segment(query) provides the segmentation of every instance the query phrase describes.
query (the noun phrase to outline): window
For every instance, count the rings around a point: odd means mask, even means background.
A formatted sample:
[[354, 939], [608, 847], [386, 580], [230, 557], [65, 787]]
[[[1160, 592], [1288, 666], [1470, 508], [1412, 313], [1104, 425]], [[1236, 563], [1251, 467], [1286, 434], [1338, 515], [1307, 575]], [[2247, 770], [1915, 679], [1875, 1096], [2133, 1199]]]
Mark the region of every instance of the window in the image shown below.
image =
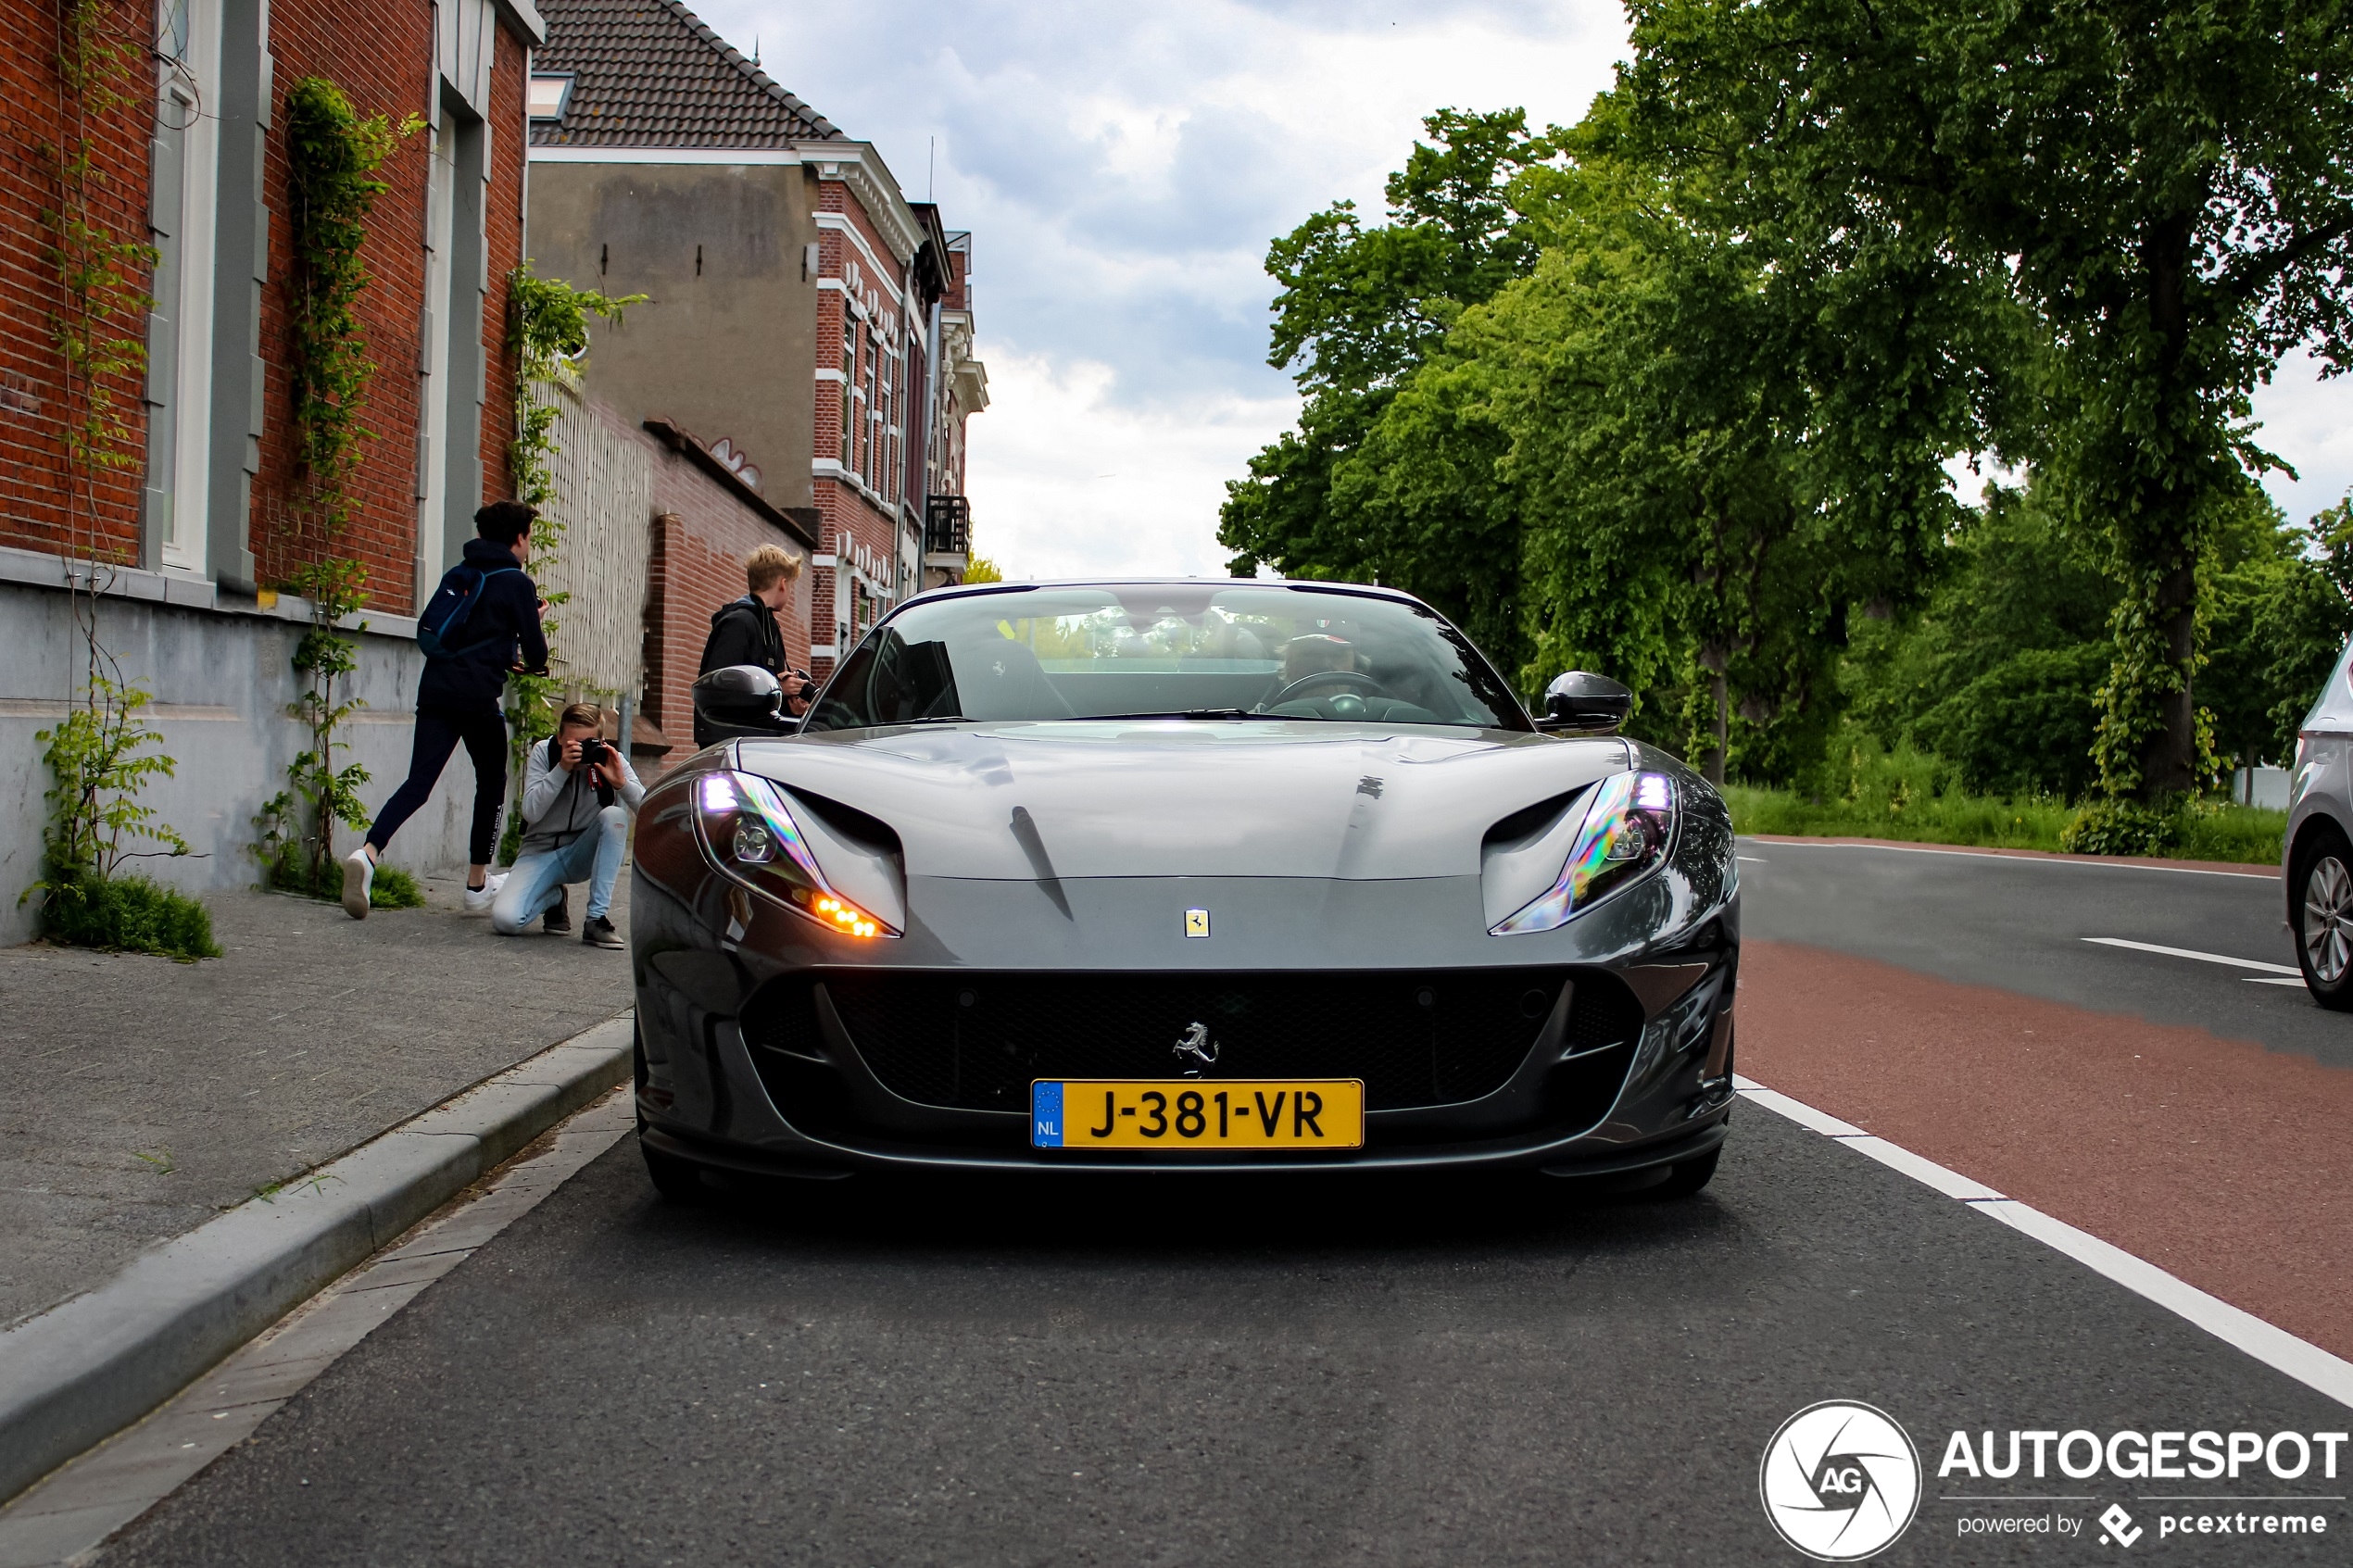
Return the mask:
[[849, 312], [845, 299], [841, 358], [839, 463], [844, 471], [851, 470], [853, 465], [854, 407], [852, 392], [857, 376], [856, 323]]
[[162, 0], [157, 11], [157, 94], [153, 132], [150, 240], [155, 251], [145, 401], [148, 405], [146, 466], [143, 501], [150, 562], [195, 573], [207, 571], [207, 492], [210, 471], [206, 411], [210, 406], [212, 295], [217, 152], [214, 128], [220, 68], [220, 0]]
[[865, 345], [865, 417], [862, 419], [864, 445], [859, 470], [870, 488], [874, 485], [875, 413], [878, 396], [877, 381], [881, 345], [879, 340], [870, 330]]
[[875, 422], [880, 451], [875, 487], [882, 493], [887, 501], [892, 498], [891, 466], [892, 443], [890, 438], [895, 405], [894, 390], [900, 361], [896, 355], [886, 357], [880, 370], [880, 388]]

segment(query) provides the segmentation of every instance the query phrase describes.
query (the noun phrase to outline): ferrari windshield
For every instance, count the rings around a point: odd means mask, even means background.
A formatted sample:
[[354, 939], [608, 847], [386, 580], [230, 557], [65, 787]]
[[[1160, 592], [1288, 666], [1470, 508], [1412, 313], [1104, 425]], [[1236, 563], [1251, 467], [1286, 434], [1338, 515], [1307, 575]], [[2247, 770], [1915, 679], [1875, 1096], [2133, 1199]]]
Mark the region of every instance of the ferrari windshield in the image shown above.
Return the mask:
[[1467, 640], [1428, 608], [1387, 597], [1295, 584], [1215, 582], [1039, 587], [915, 603], [864, 638], [829, 684], [805, 727], [827, 731], [941, 721], [1030, 721], [1096, 718], [1270, 719], [1528, 729], [1530, 724], [1514, 695]]

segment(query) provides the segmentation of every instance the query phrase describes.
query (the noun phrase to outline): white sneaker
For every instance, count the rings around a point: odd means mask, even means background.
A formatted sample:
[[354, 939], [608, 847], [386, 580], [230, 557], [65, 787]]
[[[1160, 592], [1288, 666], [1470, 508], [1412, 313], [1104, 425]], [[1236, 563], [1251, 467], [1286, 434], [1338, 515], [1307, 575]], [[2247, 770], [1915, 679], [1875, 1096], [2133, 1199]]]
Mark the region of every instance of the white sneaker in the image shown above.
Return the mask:
[[469, 888], [463, 891], [463, 912], [469, 916], [486, 915], [490, 912], [499, 889], [507, 878], [507, 873], [485, 874], [484, 886], [479, 890]]
[[374, 863], [362, 847], [345, 859], [343, 866], [342, 905], [347, 914], [355, 920], [364, 920], [370, 911]]

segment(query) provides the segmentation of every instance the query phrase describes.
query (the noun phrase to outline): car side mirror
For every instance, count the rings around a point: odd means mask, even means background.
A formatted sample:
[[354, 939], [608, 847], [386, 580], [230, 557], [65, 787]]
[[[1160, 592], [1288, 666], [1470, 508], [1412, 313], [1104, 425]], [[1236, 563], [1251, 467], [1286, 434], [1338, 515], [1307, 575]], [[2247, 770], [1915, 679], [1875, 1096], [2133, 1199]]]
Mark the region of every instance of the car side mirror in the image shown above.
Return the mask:
[[1574, 670], [1558, 676], [1546, 688], [1539, 728], [1551, 733], [1573, 733], [1601, 734], [1614, 733], [1629, 715], [1633, 696], [1627, 686], [1601, 675]]
[[714, 670], [694, 681], [691, 691], [695, 712], [707, 733], [715, 732], [716, 739], [763, 738], [794, 733], [799, 722], [785, 714], [783, 688], [774, 673], [756, 665], [737, 665]]

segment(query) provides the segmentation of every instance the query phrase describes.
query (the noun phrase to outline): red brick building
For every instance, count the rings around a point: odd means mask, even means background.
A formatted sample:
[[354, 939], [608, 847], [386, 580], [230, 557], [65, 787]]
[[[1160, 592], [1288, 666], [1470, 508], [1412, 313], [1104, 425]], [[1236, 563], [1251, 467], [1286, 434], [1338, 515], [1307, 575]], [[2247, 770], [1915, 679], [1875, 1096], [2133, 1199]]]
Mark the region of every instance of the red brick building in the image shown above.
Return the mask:
[[[875, 146], [852, 140], [673, 0], [546, 0], [549, 40], [535, 62], [530, 221], [535, 263], [544, 274], [648, 297], [619, 323], [595, 329], [593, 391], [629, 418], [672, 420], [723, 455], [812, 540], [811, 668], [820, 675], [894, 603], [963, 571], [963, 420], [986, 405], [986, 375], [972, 353], [968, 236], [945, 232], [934, 208], [909, 204]], [[665, 618], [691, 626], [676, 586], [663, 585]]]
[[[172, 580], [175, 601], [218, 608], [283, 583], [315, 548], [296, 455], [290, 365], [291, 180], [283, 120], [287, 92], [314, 75], [340, 87], [360, 115], [424, 122], [386, 158], [361, 255], [370, 280], [356, 307], [373, 374], [365, 393], [363, 458], [347, 487], [356, 508], [336, 550], [366, 563], [371, 604], [398, 615], [453, 557], [484, 495], [505, 492], [514, 389], [505, 341], [506, 278], [522, 257], [524, 105], [530, 52], [545, 32], [528, 0], [380, 0], [350, 6], [308, 0], [163, 0], [159, 35], [154, 6], [116, 4], [104, 11], [99, 45], [132, 45], [137, 65], [73, 93], [57, 66], [63, 11], [48, 0], [0, 40], [6, 165], [0, 169], [0, 483], [11, 497], [0, 543], [37, 550], [59, 548], [72, 529], [95, 534], [120, 562]], [[125, 323], [146, 345], [145, 365], [114, 388], [129, 426], [121, 462], [69, 508], [63, 429], [86, 402], [66, 388], [52, 320], [65, 297], [43, 216], [61, 202], [54, 149], [87, 137], [94, 157], [91, 216], [112, 238], [153, 245], [157, 260], [130, 280], [154, 301], [145, 321]], [[132, 100], [127, 110], [95, 96], [109, 87]]]
[[[145, 797], [189, 836], [202, 859], [146, 862], [168, 879], [197, 886], [249, 884], [251, 817], [300, 745], [284, 644], [308, 609], [278, 592], [308, 560], [331, 552], [365, 564], [369, 627], [349, 688], [369, 704], [352, 728], [352, 755], [382, 780], [405, 763], [417, 659], [409, 613], [459, 549], [484, 498], [510, 492], [505, 452], [513, 429], [513, 363], [506, 345], [507, 278], [523, 258], [525, 105], [531, 54], [546, 33], [530, 0], [102, 0], [78, 44], [65, 0], [29, 0], [0, 36], [0, 740], [27, 763], [45, 713], [73, 697], [84, 660], [67, 587], [97, 561], [101, 638], [125, 678], [148, 687], [179, 776], [153, 782]], [[294, 196], [285, 122], [288, 94], [313, 76], [339, 87], [359, 116], [417, 125], [385, 158], [359, 257], [369, 277], [356, 307], [370, 378], [347, 528], [324, 543], [297, 464], [291, 348]], [[32, 786], [0, 802], [0, 884], [20, 890], [38, 866], [41, 771], [19, 766]], [[87, 335], [133, 345], [91, 395], [59, 350], [59, 323], [112, 302]], [[447, 865], [463, 839], [437, 801], [401, 841], [416, 865]], [[77, 290], [57, 252], [75, 239], [57, 214], [71, 216], [92, 253], [118, 257], [119, 286]], [[69, 466], [68, 452], [95, 415], [106, 428], [93, 462]]]

